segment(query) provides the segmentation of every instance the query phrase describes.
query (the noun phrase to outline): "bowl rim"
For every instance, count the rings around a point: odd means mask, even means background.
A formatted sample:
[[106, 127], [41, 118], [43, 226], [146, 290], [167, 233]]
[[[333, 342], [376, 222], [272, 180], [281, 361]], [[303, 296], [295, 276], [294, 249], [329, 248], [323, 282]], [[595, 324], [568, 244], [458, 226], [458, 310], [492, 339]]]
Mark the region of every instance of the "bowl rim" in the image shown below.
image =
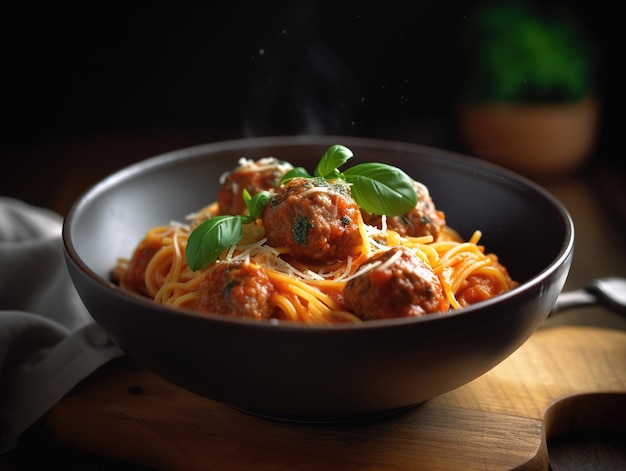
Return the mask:
[[[72, 264], [98, 286], [110, 290], [112, 295], [145, 308], [155, 309], [169, 315], [199, 318], [205, 321], [245, 326], [260, 330], [321, 331], [353, 332], [368, 329], [393, 328], [409, 324], [434, 322], [443, 318], [467, 317], [471, 313], [478, 315], [486, 307], [496, 304], [501, 304], [525, 291], [538, 287], [572, 255], [574, 247], [574, 223], [567, 209], [554, 195], [534, 181], [511, 170], [478, 158], [445, 149], [414, 143], [393, 140], [363, 137], [334, 135], [292, 135], [286, 136], [269, 136], [231, 139], [212, 142], [178, 149], [146, 158], [119, 169], [92, 185], [73, 202], [63, 222], [62, 237], [66, 261]], [[556, 256], [545, 268], [515, 288], [494, 298], [461, 308], [434, 315], [373, 320], [361, 323], [315, 324], [309, 324], [274, 320], [264, 321], [226, 316], [213, 316], [159, 304], [146, 297], [126, 291], [93, 271], [79, 255], [73, 241], [72, 227], [80, 211], [101, 193], [143, 172], [170, 165], [180, 160], [195, 159], [212, 153], [265, 146], [326, 145], [333, 141], [346, 146], [374, 147], [382, 150], [412, 152], [431, 155], [483, 171], [493, 177], [509, 179], [533, 192], [551, 204], [561, 218], [565, 231], [563, 243]]]

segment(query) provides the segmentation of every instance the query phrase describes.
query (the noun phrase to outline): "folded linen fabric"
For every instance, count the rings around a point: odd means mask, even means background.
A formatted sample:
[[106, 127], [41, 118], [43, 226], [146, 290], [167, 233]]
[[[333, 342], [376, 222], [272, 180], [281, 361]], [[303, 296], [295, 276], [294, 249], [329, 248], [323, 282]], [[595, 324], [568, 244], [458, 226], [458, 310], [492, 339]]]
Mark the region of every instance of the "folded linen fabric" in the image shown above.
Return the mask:
[[0, 455], [15, 448], [21, 434], [40, 418], [79, 382], [106, 362], [123, 354], [93, 320], [79, 298], [70, 279], [64, 259], [61, 235], [63, 219], [58, 213], [11, 198], [0, 196]]

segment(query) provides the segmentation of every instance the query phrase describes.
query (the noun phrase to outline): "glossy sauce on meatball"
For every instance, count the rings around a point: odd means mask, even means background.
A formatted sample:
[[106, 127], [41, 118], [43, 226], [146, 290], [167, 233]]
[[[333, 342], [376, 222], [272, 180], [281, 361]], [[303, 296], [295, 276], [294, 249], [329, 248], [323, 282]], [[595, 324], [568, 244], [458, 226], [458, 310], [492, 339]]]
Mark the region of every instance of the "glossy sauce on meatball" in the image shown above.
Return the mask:
[[146, 285], [145, 276], [147, 267], [154, 256], [163, 246], [162, 240], [154, 238], [150, 239], [146, 238], [139, 243], [134, 252], [125, 271], [121, 273], [113, 273], [113, 279], [132, 291], [143, 294], [148, 295], [148, 290]]
[[269, 245], [275, 247], [287, 247], [291, 255], [297, 258], [319, 261], [329, 261], [345, 260], [350, 256], [356, 257], [361, 253], [362, 241], [359, 226], [361, 215], [359, 206], [354, 200], [346, 183], [340, 180], [330, 181], [320, 178], [294, 178], [277, 189], [268, 202], [262, 217]]
[[[409, 236], [418, 237], [431, 235], [436, 240], [439, 233], [446, 224], [445, 214], [436, 208], [427, 188], [416, 181], [414, 184], [418, 199], [417, 203], [414, 209], [403, 215], [392, 217], [387, 217], [386, 222], [387, 228], [396, 232], [403, 236]], [[382, 227], [382, 216], [363, 212], [363, 220], [367, 224], [380, 228]]]
[[219, 263], [207, 273], [199, 286], [200, 298], [198, 310], [203, 312], [257, 319], [270, 319], [274, 313], [274, 308], [270, 303], [270, 298], [275, 292], [274, 287], [263, 268], [255, 264], [233, 263]]
[[383, 252], [376, 254], [363, 264], [362, 267], [372, 266], [371, 269], [348, 281], [344, 289], [344, 301], [348, 309], [363, 320], [385, 319], [399, 317], [422, 316], [426, 314], [447, 311], [448, 303], [439, 280], [429, 265], [408, 249], [403, 247], [396, 247]]
[[293, 168], [291, 164], [270, 157], [254, 161], [242, 159], [239, 166], [231, 172], [225, 174], [222, 178], [222, 184], [218, 192], [217, 199], [220, 213], [226, 215], [234, 215], [243, 214], [246, 209], [242, 194], [244, 188], [253, 196], [260, 191], [273, 189], [279, 186], [281, 179], [287, 171]]

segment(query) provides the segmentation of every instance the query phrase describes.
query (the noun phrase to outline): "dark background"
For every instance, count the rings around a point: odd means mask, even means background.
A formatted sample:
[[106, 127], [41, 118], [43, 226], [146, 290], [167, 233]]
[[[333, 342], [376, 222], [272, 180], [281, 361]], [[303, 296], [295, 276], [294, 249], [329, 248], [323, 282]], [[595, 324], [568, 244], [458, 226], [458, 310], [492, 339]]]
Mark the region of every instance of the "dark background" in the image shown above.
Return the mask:
[[[0, 10], [1, 89], [0, 196], [9, 195], [65, 213], [78, 194], [100, 178], [132, 162], [181, 147], [224, 139], [265, 135], [316, 133], [400, 139], [465, 152], [457, 134], [454, 116], [458, 95], [465, 83], [461, 53], [470, 9], [478, 0], [450, 0], [355, 2], [302, 0], [275, 2], [241, 0], [237, 1], [177, 2], [132, 1], [120, 2], [4, 2]], [[594, 160], [604, 162], [626, 175], [622, 146], [624, 81], [622, 70], [624, 58], [623, 16], [613, 3], [599, 0], [564, 0], [584, 22], [597, 49], [598, 88], [603, 114]], [[552, 442], [550, 449], [551, 465], [556, 471], [558, 462], [570, 462], [568, 469], [580, 469], [581, 455], [586, 462], [597, 455], [599, 463], [609, 463], [605, 448], [587, 446], [582, 449]], [[51, 457], [49, 440], [35, 440], [32, 446], [27, 438], [13, 461], [31, 463], [34, 456]], [[585, 277], [594, 274], [596, 254], [581, 251], [576, 270]], [[603, 172], [591, 188], [594, 196], [606, 189]], [[594, 247], [581, 224], [581, 247]], [[88, 459], [63, 456], [55, 461], [67, 463]], [[116, 462], [108, 468], [100, 463], [99, 469], [132, 469]], [[585, 210], [588, 193], [581, 194], [581, 207]], [[579, 202], [575, 195], [565, 194], [568, 202]], [[624, 454], [616, 451], [620, 464]]]
[[[63, 165], [100, 165], [103, 173], [171, 148], [237, 137], [288, 134], [336, 134], [399, 139], [465, 152], [456, 134], [454, 114], [457, 97], [464, 84], [461, 53], [468, 13], [477, 1], [353, 2], [302, 0], [275, 2], [241, 0], [226, 2], [83, 2], [69, 6], [50, 1], [36, 6], [25, 2], [3, 7], [2, 22], [2, 125], [0, 193], [29, 198], [24, 186], [58, 176]], [[603, 117], [596, 158], [622, 163], [617, 138], [621, 133], [622, 78], [617, 72], [623, 57], [622, 42], [611, 22], [618, 14], [607, 9], [605, 3], [574, 0], [565, 3], [584, 21], [598, 55], [598, 92], [603, 102]], [[90, 153], [90, 148], [111, 145], [110, 152]], [[68, 148], [68, 142], [82, 142], [82, 146]]]

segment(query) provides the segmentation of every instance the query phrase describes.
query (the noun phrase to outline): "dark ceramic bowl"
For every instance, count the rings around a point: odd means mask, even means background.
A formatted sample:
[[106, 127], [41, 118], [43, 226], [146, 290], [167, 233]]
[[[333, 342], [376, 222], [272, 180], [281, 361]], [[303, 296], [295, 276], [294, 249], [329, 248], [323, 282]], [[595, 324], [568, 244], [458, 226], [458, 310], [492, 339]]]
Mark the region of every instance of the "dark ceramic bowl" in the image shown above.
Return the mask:
[[[158, 156], [121, 170], [94, 186], [76, 202], [66, 218], [63, 234], [68, 267], [79, 294], [95, 320], [124, 352], [145, 368], [194, 393], [260, 415], [294, 420], [333, 421], [382, 415], [418, 404], [469, 382], [496, 366], [526, 341], [548, 315], [564, 285], [571, 264], [574, 242], [573, 224], [565, 208], [546, 191], [518, 175], [476, 159], [418, 145], [350, 137], [296, 136], [246, 139], [202, 145]], [[476, 228], [484, 232], [480, 243], [498, 256], [521, 286], [497, 298], [442, 315], [365, 322], [358, 325], [317, 326], [269, 323], [177, 311], [124, 292], [108, 280], [117, 257], [130, 255], [147, 228], [180, 219], [215, 199], [220, 174], [235, 167], [240, 157], [256, 158], [272, 156], [312, 169], [326, 149], [333, 144], [344, 144], [355, 153], [350, 163], [381, 161], [400, 167], [429, 188], [436, 206], [445, 212], [448, 223], [467, 239]]]

